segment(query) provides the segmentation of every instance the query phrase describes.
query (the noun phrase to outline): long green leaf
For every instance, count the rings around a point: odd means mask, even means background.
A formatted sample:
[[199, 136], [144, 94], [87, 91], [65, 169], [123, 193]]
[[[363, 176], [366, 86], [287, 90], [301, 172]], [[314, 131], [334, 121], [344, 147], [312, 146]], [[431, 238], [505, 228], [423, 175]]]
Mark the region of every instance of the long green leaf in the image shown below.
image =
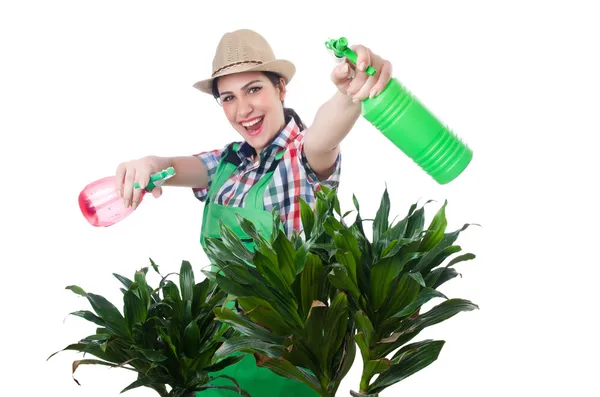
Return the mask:
[[134, 283], [125, 293], [123, 298], [124, 304], [124, 316], [126, 320], [130, 332], [133, 333], [135, 325], [139, 325], [143, 324], [146, 320], [147, 313], [147, 309], [145, 305], [136, 293], [139, 288], [137, 283]]
[[[304, 270], [310, 249], [313, 247], [313, 243], [309, 240], [301, 244], [296, 251], [295, 262], [295, 274], [296, 276]], [[296, 240], [301, 243], [300, 239]]]
[[380, 318], [384, 320], [388, 319], [415, 299], [419, 293], [421, 288], [417, 281], [415, 281], [412, 277], [405, 273], [400, 276], [400, 279], [395, 282], [390, 289], [389, 300], [378, 310], [381, 314]]
[[116, 273], [113, 273], [113, 276], [119, 280], [125, 287], [128, 290], [133, 283], [133, 281], [128, 278]]
[[409, 276], [419, 283], [422, 287], [426, 287], [425, 281], [421, 273], [419, 272], [411, 272], [406, 274]]
[[252, 284], [253, 280], [258, 280], [264, 284], [265, 281], [261, 273], [253, 266], [249, 266], [245, 263], [233, 262], [228, 262], [221, 266], [220, 264], [220, 269], [225, 276], [233, 281], [238, 284], [246, 286]]
[[445, 301], [435, 306], [425, 313], [421, 314], [415, 318], [403, 321], [401, 327], [390, 337], [380, 341], [378, 345], [373, 351], [374, 357], [384, 357], [388, 354], [412, 339], [424, 329], [444, 321], [463, 311], [471, 311], [479, 308], [478, 306], [467, 300], [463, 299], [453, 298]]
[[404, 238], [413, 239], [419, 235], [423, 231], [424, 223], [425, 216], [424, 207], [421, 207], [413, 212], [413, 208], [411, 206], [411, 212], [412, 212], [410, 216], [408, 216], [407, 223], [405, 231]]
[[390, 242], [388, 246], [384, 246], [381, 255], [381, 259], [394, 256], [404, 247], [409, 244], [415, 241], [411, 239], [405, 239], [401, 238], [399, 239], [395, 239]]
[[382, 244], [381, 245], [385, 247], [392, 241], [395, 240], [401, 241], [402, 240], [406, 240], [410, 241], [412, 239], [404, 239], [403, 236], [405, 235], [406, 229], [408, 222], [408, 215], [405, 218], [398, 222], [387, 230], [381, 235], [379, 240]]
[[333, 396], [337, 395], [337, 390], [340, 384], [349, 372], [354, 362], [356, 354], [356, 345], [354, 337], [354, 328], [350, 326], [350, 330], [345, 335], [344, 347], [335, 358], [332, 368], [334, 371], [334, 377], [332, 378], [330, 391]]
[[357, 306], [360, 301], [361, 292], [356, 284], [352, 280], [348, 274], [348, 272], [345, 267], [337, 265], [339, 266], [334, 266], [332, 270], [328, 276], [329, 281], [334, 287], [339, 289], [350, 294], [354, 301]]
[[123, 316], [115, 306], [105, 298], [102, 296], [91, 293], [87, 293], [87, 298], [97, 315], [105, 321], [105, 327], [121, 337], [128, 338], [130, 337], [130, 333]]
[[364, 363], [365, 369], [363, 370], [367, 373], [372, 375], [386, 372], [390, 368], [391, 364], [389, 359], [383, 358], [376, 360], [370, 360]]
[[435, 361], [436, 361], [445, 342], [443, 341], [426, 341], [425, 343], [421, 342], [418, 347], [405, 354], [394, 364], [386, 371], [381, 374], [369, 388], [369, 393], [380, 393], [388, 387], [408, 377], [425, 368]]
[[356, 325], [357, 330], [363, 334], [365, 342], [368, 347], [372, 345], [376, 342], [376, 335], [375, 330], [368, 316], [362, 311], [359, 311], [355, 313]]
[[61, 352], [70, 350], [72, 351], [85, 352], [89, 349], [87, 348], [92, 348], [94, 347], [86, 343], [76, 343], [74, 344], [70, 344], [64, 348], [51, 354], [46, 360], [48, 360], [54, 356], [55, 355]]
[[424, 288], [415, 299], [411, 303], [407, 305], [401, 310], [393, 315], [392, 318], [399, 318], [408, 316], [412, 314], [424, 304], [434, 298], [438, 297], [448, 299], [444, 294], [434, 289], [430, 288]]
[[350, 393], [351, 397], [380, 397], [378, 393], [372, 393], [374, 394], [368, 393], [370, 394], [365, 394], [353, 391], [354, 390], [350, 390]]
[[389, 221], [390, 203], [389, 196], [388, 192], [386, 188], [382, 197], [378, 211], [377, 211], [373, 225], [373, 241], [374, 243], [378, 242], [381, 236], [388, 230], [389, 226]]
[[390, 297], [390, 289], [397, 278], [407, 263], [412, 260], [419, 257], [422, 253], [415, 252], [417, 253], [411, 253], [404, 256], [400, 255], [381, 259], [376, 263], [374, 265], [371, 270], [371, 279], [370, 288], [373, 310], [377, 311]]
[[[108, 366], [113, 368], [118, 366], [116, 364], [100, 360], [90, 359], [83, 359], [81, 360], [77, 360], [72, 363], [72, 372], [74, 381], [80, 386], [80, 382], [76, 379], [75, 380], [74, 375], [76, 371], [80, 365], [101, 365]], [[123, 368], [129, 369], [131, 368], [124, 367]]]
[[357, 268], [357, 262], [353, 254], [349, 252], [343, 252], [337, 251], [335, 257], [339, 263], [345, 267], [348, 271], [348, 275], [349, 275], [354, 284], [358, 285]]
[[199, 283], [195, 284], [193, 289], [192, 312], [193, 316], [197, 316], [199, 311], [203, 306], [207, 305], [207, 300], [210, 290], [214, 289], [214, 285], [212, 285], [210, 279], [206, 278]]
[[167, 360], [168, 357], [157, 351], [155, 351], [150, 349], [146, 349], [138, 346], [134, 346], [134, 350], [137, 352], [141, 353], [142, 357], [153, 362], [161, 362]]
[[297, 198], [300, 204], [301, 220], [305, 236], [307, 240], [311, 238], [314, 225], [315, 221], [315, 216], [311, 207], [307, 204], [305, 200], [300, 197]]
[[225, 358], [214, 364], [207, 367], [203, 368], [203, 371], [208, 372], [217, 372], [221, 371], [230, 366], [242, 360], [246, 356], [242, 354], [237, 354], [239, 355], [225, 357]]
[[359, 243], [356, 238], [353, 234], [351, 230], [347, 229], [341, 229], [340, 231], [334, 234], [334, 244], [341, 252], [346, 253], [351, 253], [354, 258], [354, 261], [358, 263], [361, 259], [362, 255], [360, 248]]
[[217, 267], [222, 268], [224, 264], [232, 262], [232, 263], [236, 263], [243, 262], [240, 258], [233, 253], [229, 247], [227, 247], [221, 239], [208, 237], [205, 239], [206, 251], [207, 255], [213, 264], [219, 266]]
[[327, 306], [325, 303], [318, 301], [314, 301], [312, 305], [304, 327], [305, 333], [304, 343], [313, 354], [317, 354], [321, 358], [319, 362], [321, 366], [320, 370], [326, 373], [326, 363], [324, 357], [323, 350], [325, 349], [324, 340], [325, 316], [327, 312]]
[[217, 273], [216, 280], [220, 287], [227, 292], [238, 297], [259, 297], [271, 303], [286, 320], [290, 324], [296, 326], [301, 327], [303, 323], [298, 312], [298, 303], [295, 297], [291, 291], [287, 294], [271, 285], [268, 285], [256, 270], [248, 273], [245, 283], [252, 280], [252, 285], [246, 287], [236, 282]]
[[135, 271], [134, 280], [137, 284], [139, 288], [135, 292], [139, 297], [143, 304], [146, 311], [151, 304], [151, 299], [152, 289], [148, 285], [146, 279], [147, 268], [143, 269], [139, 271]]
[[291, 286], [296, 276], [296, 255], [294, 247], [284, 233], [278, 235], [278, 236], [273, 243], [273, 248], [277, 254], [277, 259], [279, 268], [284, 280], [288, 286]]
[[157, 264], [156, 264], [152, 258], [149, 258], [149, 261], [152, 267], [156, 273], [160, 276], [161, 274], [159, 270], [159, 268]]
[[317, 300], [320, 301], [326, 299], [323, 295], [326, 286], [325, 285], [327, 275], [326, 270], [319, 256], [309, 253], [303, 270], [300, 274], [300, 290], [302, 317], [305, 320], [308, 316], [309, 311], [313, 301]]
[[254, 323], [247, 317], [230, 309], [224, 308], [216, 308], [214, 312], [218, 320], [231, 326], [243, 334], [249, 337], [257, 338], [261, 340], [272, 341], [276, 343], [281, 343], [283, 339], [278, 338], [266, 329]]
[[71, 285], [64, 288], [70, 290], [75, 293], [82, 296], [87, 297], [87, 292], [86, 292], [80, 287], [75, 285]]
[[238, 302], [245, 312], [244, 314], [249, 317], [252, 321], [260, 326], [273, 332], [278, 335], [285, 336], [292, 334], [294, 331], [291, 324], [288, 324], [278, 311], [277, 311], [266, 301], [262, 299], [254, 297], [247, 297], [243, 298], [238, 298]]
[[257, 251], [254, 258], [253, 263], [261, 274], [271, 286], [275, 287], [280, 291], [290, 295], [292, 294], [288, 277], [283, 274], [281, 269], [277, 262], [273, 263], [268, 257]]
[[293, 336], [285, 340], [285, 348], [282, 355], [277, 358], [282, 358], [288, 361], [297, 367], [300, 367], [306, 369], [319, 378], [323, 376], [323, 372], [319, 358], [304, 342], [306, 338], [303, 336], [299, 337]]
[[442, 271], [432, 285], [432, 288], [438, 288], [444, 283], [456, 277], [460, 274], [453, 268], [443, 268]]
[[255, 226], [251, 221], [244, 217], [238, 214], [235, 214], [237, 220], [243, 232], [252, 238], [255, 244], [256, 244], [260, 251], [262, 247], [265, 247], [269, 245], [269, 241], [257, 230]]
[[219, 222], [220, 228], [221, 238], [225, 246], [237, 257], [242, 260], [247, 261], [251, 261], [253, 257], [253, 253], [242, 243], [240, 238], [220, 219]]
[[447, 266], [448, 267], [455, 265], [457, 263], [465, 261], [472, 260], [476, 258], [476, 255], [475, 255], [471, 253], [467, 253], [456, 257], [449, 262]]
[[339, 350], [343, 348], [343, 343], [349, 320], [349, 313], [348, 302], [346, 294], [342, 292], [338, 292], [333, 299], [325, 315], [324, 322], [324, 343], [321, 349], [322, 357], [325, 362], [325, 366], [330, 377], [334, 375], [331, 370], [334, 357]]
[[363, 332], [358, 332], [355, 336], [354, 338], [357, 345], [358, 346], [362, 356], [363, 362], [369, 361], [371, 358], [371, 349], [370, 349], [365, 336]]
[[180, 269], [180, 283], [182, 298], [183, 301], [187, 300], [192, 301], [193, 299], [194, 287], [195, 283], [194, 274], [190, 262], [183, 260]]
[[192, 321], [184, 328], [183, 345], [183, 351], [185, 355], [189, 358], [194, 358], [198, 354], [200, 349], [201, 335], [200, 330], [198, 326], [196, 321]]
[[144, 376], [133, 382], [121, 391], [121, 393], [140, 387], [144, 386], [149, 387], [152, 385], [156, 385], [167, 384], [172, 381], [173, 378], [169, 376]]
[[453, 232], [444, 234], [441, 240], [430, 250], [425, 253], [416, 266], [414, 270], [419, 271], [426, 269], [430, 262], [434, 260], [442, 251], [453, 244], [456, 240], [461, 232], [468, 228], [472, 224], [465, 224], [463, 227]]
[[76, 311], [69, 314], [72, 315], [77, 316], [83, 318], [100, 326], [105, 327], [106, 325], [104, 321], [93, 313], [87, 310], [79, 310], [81, 311]]
[[218, 350], [214, 353], [214, 359], [217, 361], [225, 359], [233, 354], [239, 353], [260, 354], [266, 355], [270, 357], [280, 357], [283, 353], [282, 345], [274, 344], [259, 338], [243, 335], [245, 336], [234, 337], [226, 340]]
[[434, 217], [428, 229], [427, 233], [421, 242], [419, 249], [419, 251], [426, 251], [431, 250], [434, 246], [438, 244], [444, 235], [446, 229], [447, 223], [446, 214], [445, 212], [448, 202], [446, 199], [443, 204]]
[[286, 360], [273, 358], [263, 355], [257, 354], [257, 366], [268, 368], [275, 373], [281, 376], [298, 381], [307, 385], [318, 393], [322, 397], [330, 397], [326, 390], [321, 386], [318, 379], [312, 374], [304, 370], [293, 365]]
[[181, 314], [183, 311], [183, 303], [180, 294], [179, 289], [176, 284], [169, 280], [165, 280], [162, 290], [164, 298], [163, 301], [168, 304], [173, 309], [172, 314], [175, 320], [181, 320]]
[[220, 274], [215, 274], [215, 278], [216, 282], [222, 290], [223, 289], [226, 293], [238, 297], [251, 296], [252, 294], [251, 290], [246, 285], [242, 285], [233, 281], [233, 280]]
[[[215, 390], [227, 390], [232, 391], [244, 397], [251, 397], [248, 392], [242, 389], [236, 379], [228, 375], [220, 374], [221, 375], [214, 376], [210, 378], [209, 383], [214, 383], [215, 381], [219, 381], [219, 384], [208, 384], [195, 388], [194, 391], [201, 392], [212, 389]], [[220, 381], [224, 378], [234, 385], [233, 386], [229, 386]], [[180, 397], [186, 397], [187, 391]], [[204, 396], [204, 393], [199, 394]], [[220, 395], [221, 393], [217, 393]]]

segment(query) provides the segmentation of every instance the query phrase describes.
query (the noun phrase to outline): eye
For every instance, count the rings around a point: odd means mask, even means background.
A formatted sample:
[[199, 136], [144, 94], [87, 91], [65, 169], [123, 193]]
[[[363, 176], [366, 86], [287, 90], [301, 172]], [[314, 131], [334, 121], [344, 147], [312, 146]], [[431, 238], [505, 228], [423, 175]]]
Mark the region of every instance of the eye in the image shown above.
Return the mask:
[[259, 92], [262, 87], [258, 86], [254, 87], [249, 88], [248, 92], [251, 94], [253, 94]]
[[229, 95], [221, 98], [222, 102], [227, 102], [233, 99], [234, 97], [231, 95]]

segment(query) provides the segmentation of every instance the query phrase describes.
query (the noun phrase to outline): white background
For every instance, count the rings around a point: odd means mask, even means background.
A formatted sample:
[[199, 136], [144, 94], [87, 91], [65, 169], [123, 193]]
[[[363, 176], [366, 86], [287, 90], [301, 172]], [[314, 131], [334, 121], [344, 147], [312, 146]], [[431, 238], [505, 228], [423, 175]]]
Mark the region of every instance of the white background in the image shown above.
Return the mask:
[[[207, 261], [198, 244], [202, 207], [188, 189], [167, 189], [159, 201], [149, 196], [131, 217], [111, 228], [93, 228], [84, 221], [77, 204], [77, 195], [87, 183], [113, 173], [119, 162], [149, 154], [178, 155], [219, 148], [238, 137], [212, 98], [192, 88], [192, 83], [209, 75], [215, 46], [224, 32], [240, 28], [256, 29], [269, 40], [277, 56], [292, 60], [298, 68], [286, 102], [310, 125], [318, 107], [335, 92], [328, 76], [336, 63], [323, 42], [346, 35], [351, 44], [364, 44], [393, 63], [395, 76], [474, 149], [474, 160], [466, 173], [449, 185], [439, 186], [362, 118], [343, 144], [343, 166], [340, 193], [343, 210], [352, 209], [351, 195], [356, 193], [365, 216], [374, 216], [386, 183], [392, 200], [392, 216], [403, 216], [415, 200], [436, 199], [428, 208], [428, 220], [446, 198], [450, 230], [472, 221], [483, 226], [468, 228], [458, 240], [465, 251], [477, 254], [477, 259], [457, 266], [462, 275], [441, 288], [449, 296], [470, 299], [481, 306], [479, 311], [463, 313], [419, 335], [448, 341], [436, 363], [388, 390], [384, 395], [519, 396], [565, 395], [598, 396], [598, 313], [597, 194], [593, 192], [598, 176], [599, 15], [590, 2], [474, 1], [398, 1], [394, 10], [380, 2], [321, 2], [310, 12], [305, 2], [227, 1], [166, 2], [162, 1], [4, 1], [0, 7], [0, 159], [3, 173], [1, 261], [2, 265], [2, 395], [115, 396], [135, 378], [132, 372], [85, 365], [75, 373], [82, 386], [72, 381], [70, 363], [82, 355], [67, 351], [46, 362], [48, 355], [93, 332], [94, 325], [67, 313], [89, 307], [86, 300], [63, 288], [73, 283], [120, 304], [119, 282], [110, 274], [116, 272], [130, 277], [152, 257], [165, 273], [178, 270], [182, 259], [191, 260], [198, 278]], [[340, 397], [357, 387], [361, 366], [359, 358], [339, 390]], [[148, 388], [125, 393], [131, 397], [154, 395]]]

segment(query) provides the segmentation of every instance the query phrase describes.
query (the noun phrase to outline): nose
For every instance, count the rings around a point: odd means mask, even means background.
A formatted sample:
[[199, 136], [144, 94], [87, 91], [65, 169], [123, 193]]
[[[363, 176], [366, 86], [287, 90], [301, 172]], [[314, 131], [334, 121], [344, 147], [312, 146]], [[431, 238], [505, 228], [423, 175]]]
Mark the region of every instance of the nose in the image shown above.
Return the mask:
[[248, 115], [252, 112], [253, 108], [251, 104], [251, 101], [245, 98], [239, 98], [238, 100], [237, 113], [240, 119], [241, 118], [247, 118]]

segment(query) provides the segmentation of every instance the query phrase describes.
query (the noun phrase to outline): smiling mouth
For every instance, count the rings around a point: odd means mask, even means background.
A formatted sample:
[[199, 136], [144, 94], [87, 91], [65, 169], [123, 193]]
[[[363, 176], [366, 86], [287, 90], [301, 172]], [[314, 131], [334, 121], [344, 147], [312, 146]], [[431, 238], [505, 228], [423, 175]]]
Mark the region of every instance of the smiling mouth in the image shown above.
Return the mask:
[[246, 130], [249, 135], [253, 136], [258, 134], [261, 132], [263, 124], [264, 116], [262, 116], [251, 121], [242, 123], [241, 124]]

